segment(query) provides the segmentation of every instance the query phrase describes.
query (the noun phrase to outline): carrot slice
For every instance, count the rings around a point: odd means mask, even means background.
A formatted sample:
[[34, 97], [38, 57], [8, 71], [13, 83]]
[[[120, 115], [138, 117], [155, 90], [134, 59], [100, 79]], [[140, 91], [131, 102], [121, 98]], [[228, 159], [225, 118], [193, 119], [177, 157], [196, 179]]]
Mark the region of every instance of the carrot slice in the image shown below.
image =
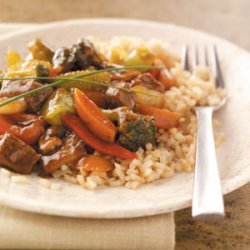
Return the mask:
[[136, 110], [137, 112], [145, 115], [149, 115], [154, 117], [156, 125], [159, 128], [168, 129], [172, 127], [176, 127], [178, 125], [180, 116], [179, 115], [178, 113], [170, 111], [166, 109], [161, 109], [155, 108], [151, 106], [147, 105], [143, 105], [139, 104], [141, 105], [136, 105]]
[[104, 141], [98, 138], [94, 135], [91, 132], [83, 123], [79, 118], [73, 115], [67, 114], [62, 114], [62, 119], [65, 125], [73, 130], [78, 136], [81, 139], [87, 144], [96, 150], [102, 153], [113, 156], [119, 157], [123, 159], [129, 159], [131, 160], [137, 157], [135, 153], [128, 150], [117, 144]]
[[76, 107], [77, 112], [79, 116], [81, 119], [92, 132], [98, 137], [105, 141], [110, 142], [114, 142], [117, 129], [110, 119], [104, 115], [94, 102], [91, 101], [83, 92], [78, 89], [74, 89], [74, 99]]
[[92, 155], [90, 155], [85, 158], [83, 158], [78, 162], [77, 167], [84, 167], [82, 168], [86, 171], [103, 172], [107, 172], [110, 171], [114, 169], [114, 166], [112, 162], [102, 156]]

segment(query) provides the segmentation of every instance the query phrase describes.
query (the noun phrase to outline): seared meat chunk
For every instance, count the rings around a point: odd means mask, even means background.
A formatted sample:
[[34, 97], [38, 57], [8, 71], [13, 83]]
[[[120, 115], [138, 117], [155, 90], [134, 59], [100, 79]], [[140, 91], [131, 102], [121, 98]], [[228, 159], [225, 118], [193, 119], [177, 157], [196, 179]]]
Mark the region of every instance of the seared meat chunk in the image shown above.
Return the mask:
[[138, 75], [132, 82], [132, 84], [133, 86], [138, 85], [140, 85], [149, 89], [158, 91], [160, 92], [164, 92], [165, 90], [165, 88], [163, 84], [155, 79], [150, 73], [145, 73]]
[[[125, 106], [132, 110], [134, 108], [135, 104], [135, 97], [134, 93], [130, 93], [120, 89], [109, 87], [104, 94], [104, 97], [107, 104], [108, 108], [114, 108], [122, 106]], [[128, 84], [124, 82], [120, 82], [122, 83], [115, 84], [115, 86], [124, 87], [124, 88], [128, 88]]]
[[71, 71], [82, 70], [90, 67], [101, 68], [103, 67], [103, 62], [101, 57], [98, 53], [93, 45], [89, 40], [85, 39], [81, 39], [75, 44], [70, 48], [67, 48], [63, 47], [58, 49], [55, 53], [52, 60], [53, 62], [53, 66], [58, 69], [61, 73], [65, 73]]
[[1, 164], [19, 173], [25, 174], [29, 174], [32, 170], [34, 166], [39, 159], [39, 156], [32, 147], [26, 144], [22, 141], [12, 135], [8, 133], [5, 134], [0, 136], [0, 164]]
[[76, 61], [75, 56], [71, 53], [71, 49], [63, 47], [58, 49], [57, 49], [54, 55], [52, 60], [53, 62], [54, 67], [61, 70], [61, 73], [65, 73], [69, 71], [73, 68]]
[[63, 145], [58, 151], [51, 155], [42, 156], [41, 159], [42, 164], [45, 174], [49, 174], [60, 168], [62, 165], [66, 164], [70, 164], [76, 162], [86, 154], [85, 148], [83, 142], [77, 138], [75, 134], [69, 134], [71, 135], [67, 136], [63, 142]]
[[[11, 97], [27, 92], [31, 90], [36, 89], [42, 86], [43, 85], [39, 83], [34, 80], [19, 80], [15, 81], [5, 80], [7, 81], [3, 81], [0, 93], [0, 96], [5, 97]], [[26, 101], [30, 110], [30, 111], [37, 112], [40, 108], [41, 106], [48, 97], [52, 92], [54, 90], [50, 89], [46, 89], [48, 90], [41, 91], [38, 93], [31, 95], [25, 97], [25, 101]]]
[[94, 46], [89, 40], [85, 39], [81, 39], [77, 41], [77, 42], [72, 48], [72, 54], [75, 56], [76, 62], [75, 64], [78, 69], [85, 69], [91, 66], [92, 66], [99, 69], [100, 68], [102, 68], [102, 60], [100, 56], [96, 50]]
[[40, 152], [45, 155], [46, 154], [53, 152], [54, 150], [62, 145], [62, 140], [59, 138], [54, 136], [44, 135], [39, 139], [39, 140], [38, 144]]

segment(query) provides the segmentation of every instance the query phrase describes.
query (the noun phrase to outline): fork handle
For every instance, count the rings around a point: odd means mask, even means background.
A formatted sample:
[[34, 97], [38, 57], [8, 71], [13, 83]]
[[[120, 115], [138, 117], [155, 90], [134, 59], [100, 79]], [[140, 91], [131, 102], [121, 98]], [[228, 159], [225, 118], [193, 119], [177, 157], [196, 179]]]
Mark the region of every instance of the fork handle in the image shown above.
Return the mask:
[[192, 208], [192, 216], [195, 218], [205, 220], [215, 220], [220, 219], [224, 217], [224, 205], [217, 162], [216, 157], [215, 147], [212, 123], [213, 107], [201, 107], [196, 109], [197, 121], [197, 130], [196, 153], [195, 174], [193, 195]]

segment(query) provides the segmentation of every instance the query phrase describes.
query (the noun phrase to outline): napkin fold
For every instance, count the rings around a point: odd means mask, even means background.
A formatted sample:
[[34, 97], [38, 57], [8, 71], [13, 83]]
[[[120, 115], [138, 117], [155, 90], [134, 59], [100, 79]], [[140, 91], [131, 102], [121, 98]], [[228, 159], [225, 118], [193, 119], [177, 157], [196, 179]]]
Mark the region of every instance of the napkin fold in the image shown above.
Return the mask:
[[[0, 206], [0, 249], [31, 249], [36, 250], [40, 249], [75, 250], [79, 249], [98, 250], [106, 249], [111, 250], [153, 250], [173, 250], [175, 243], [175, 226], [173, 213], [166, 214], [147, 217], [127, 219], [93, 219], [71, 218], [30, 213], [12, 209], [4, 206]], [[29, 27], [35, 27], [35, 24], [6, 24], [2, 23], [0, 26], [0, 34], [4, 34]]]
[[175, 242], [175, 227], [173, 213], [166, 214], [147, 217], [126, 219], [92, 219], [72, 218], [37, 214], [20, 211], [1, 206], [0, 209], [0, 249], [52, 249], [62, 250], [72, 249], [76, 250], [78, 249], [97, 250], [106, 249], [111, 250], [115, 249], [124, 250], [173, 250]]

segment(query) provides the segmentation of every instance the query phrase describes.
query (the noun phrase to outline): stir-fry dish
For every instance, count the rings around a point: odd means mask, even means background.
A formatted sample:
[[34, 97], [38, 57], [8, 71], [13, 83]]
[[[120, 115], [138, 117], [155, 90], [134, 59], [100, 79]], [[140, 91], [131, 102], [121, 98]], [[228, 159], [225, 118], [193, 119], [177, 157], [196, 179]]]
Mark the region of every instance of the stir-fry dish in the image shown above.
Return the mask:
[[29, 55], [24, 59], [14, 50], [7, 51], [7, 69], [1, 72], [0, 109], [0, 166], [21, 174], [37, 173], [44, 177], [61, 178], [69, 182], [79, 184], [84, 187], [90, 189], [105, 185], [116, 186], [124, 186], [134, 189], [142, 184], [152, 182], [158, 179], [171, 176], [176, 172], [191, 171], [194, 164], [196, 119], [193, 110], [194, 106], [207, 104], [212, 105], [219, 102], [223, 92], [215, 89], [213, 78], [206, 68], [198, 67], [193, 74], [180, 68], [179, 58], [163, 43], [155, 40], [144, 42], [130, 38], [115, 38], [108, 42], [99, 42], [92, 39], [81, 39], [71, 46], [51, 49], [38, 38], [28, 45]]

